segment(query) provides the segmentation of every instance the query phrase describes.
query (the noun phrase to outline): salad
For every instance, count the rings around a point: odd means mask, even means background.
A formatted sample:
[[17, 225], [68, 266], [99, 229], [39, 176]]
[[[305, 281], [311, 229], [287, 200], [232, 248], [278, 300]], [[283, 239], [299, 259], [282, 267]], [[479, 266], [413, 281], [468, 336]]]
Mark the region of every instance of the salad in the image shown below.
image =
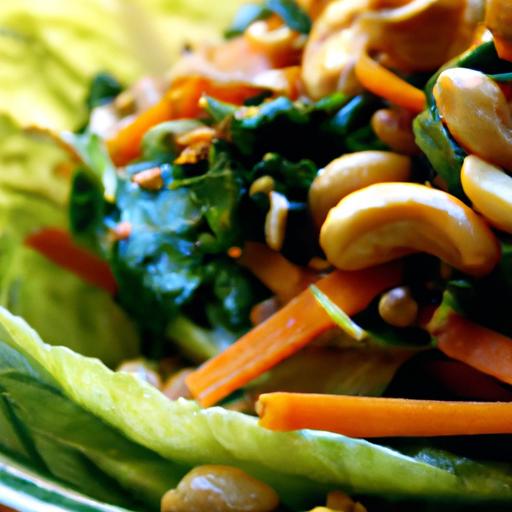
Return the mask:
[[[166, 72], [123, 83], [112, 73], [101, 72], [91, 81], [85, 103], [87, 115], [73, 132], [46, 126], [34, 115], [23, 133], [12, 118], [0, 117], [0, 219], [0, 451], [40, 475], [59, 481], [113, 510], [180, 512], [282, 511], [509, 510], [512, 502], [512, 315], [512, 178], [511, 86], [512, 80], [512, 4], [506, 0], [268, 0], [243, 5], [220, 41], [187, 43]], [[143, 33], [148, 60], [162, 62], [159, 44]], [[20, 154], [27, 155], [22, 173], [15, 166]]]

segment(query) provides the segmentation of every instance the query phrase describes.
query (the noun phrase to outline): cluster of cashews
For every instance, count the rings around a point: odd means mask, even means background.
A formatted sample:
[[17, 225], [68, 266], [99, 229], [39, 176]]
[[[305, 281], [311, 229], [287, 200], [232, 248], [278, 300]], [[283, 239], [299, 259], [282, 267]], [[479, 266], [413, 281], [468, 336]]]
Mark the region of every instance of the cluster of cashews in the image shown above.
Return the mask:
[[302, 66], [302, 79], [309, 97], [317, 99], [337, 90], [350, 94], [357, 93], [360, 89], [355, 70], [357, 61], [365, 53], [378, 52], [391, 67], [406, 72], [425, 71], [437, 68], [469, 46], [479, 22], [484, 18], [484, 0], [334, 0], [328, 3], [316, 20], [305, 48]]
[[464, 191], [473, 204], [474, 208], [494, 226], [512, 234], [512, 178], [506, 172], [512, 172], [512, 115], [506, 98], [499, 86], [488, 76], [478, 71], [462, 68], [452, 68], [444, 71], [439, 77], [434, 89], [435, 100], [443, 120], [453, 137], [468, 153], [461, 170], [461, 180]]
[[312, 214], [320, 229], [320, 244], [330, 262], [338, 268], [346, 270], [357, 270], [386, 262], [416, 252], [425, 252], [435, 255], [448, 264], [469, 274], [478, 276], [488, 274], [500, 260], [500, 248], [496, 237], [483, 219], [464, 203], [448, 193], [423, 185], [408, 182], [410, 171], [410, 157], [387, 152], [366, 151], [344, 156], [334, 161], [321, 171], [313, 183], [310, 191], [309, 202]]

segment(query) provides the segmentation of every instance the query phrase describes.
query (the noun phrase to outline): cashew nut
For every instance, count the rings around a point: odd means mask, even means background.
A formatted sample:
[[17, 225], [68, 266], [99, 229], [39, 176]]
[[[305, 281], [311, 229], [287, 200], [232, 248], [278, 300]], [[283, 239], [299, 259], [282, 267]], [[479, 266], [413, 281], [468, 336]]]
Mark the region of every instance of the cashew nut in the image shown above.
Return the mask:
[[327, 5], [315, 22], [304, 52], [302, 76], [306, 91], [312, 97], [317, 99], [337, 90], [350, 94], [356, 94], [361, 88], [354, 73], [355, 64], [364, 51], [380, 53], [386, 66], [409, 72], [435, 69], [468, 47], [479, 22], [483, 18], [482, 0], [335, 0]]
[[[371, 32], [371, 48], [385, 53], [392, 67], [407, 71], [418, 71], [435, 69], [444, 63], [450, 58], [461, 52], [469, 46], [476, 23], [466, 20], [465, 13], [469, 6], [467, 0], [412, 0], [404, 5], [389, 9], [383, 9], [370, 11], [365, 14], [361, 22], [365, 24]], [[467, 22], [471, 24], [472, 30], [466, 30]]]
[[272, 488], [241, 470], [230, 466], [207, 465], [197, 467], [191, 471], [182, 479], [177, 488], [167, 492], [162, 499], [161, 512], [238, 512], [242, 511], [249, 512], [271, 512], [276, 509], [279, 501], [277, 494]]
[[450, 132], [457, 142], [469, 153], [477, 155], [486, 161], [512, 172], [512, 117], [506, 98], [497, 84], [483, 73], [471, 69], [461, 68], [451, 68], [441, 73], [434, 88], [434, 96], [440, 113]]
[[316, 224], [319, 228], [324, 221], [330, 209], [348, 194], [372, 184], [383, 182], [407, 181], [410, 175], [411, 162], [408, 157], [389, 152], [379, 151], [362, 151], [344, 155], [334, 160], [321, 170], [311, 185], [309, 193], [309, 206]]
[[465, 158], [461, 173], [461, 180], [464, 191], [472, 202], [475, 209], [479, 211], [489, 222], [498, 228], [510, 233], [512, 233], [512, 178], [506, 174], [503, 170], [488, 163], [475, 156], [472, 155]]
[[410, 155], [418, 154], [419, 149], [415, 142], [415, 138], [412, 128], [412, 122], [413, 116], [407, 111], [403, 109], [380, 109], [373, 114], [371, 121], [371, 125], [373, 130], [380, 140], [386, 144], [395, 152]]
[[337, 90], [350, 94], [358, 92], [360, 87], [354, 73], [354, 69], [358, 55], [365, 49], [367, 42], [367, 35], [354, 22], [370, 5], [370, 0], [336, 0], [328, 4], [314, 24], [304, 51], [302, 70], [302, 79], [307, 93], [314, 99], [319, 99]]
[[266, 216], [265, 223], [265, 238], [268, 246], [276, 251], [280, 251], [283, 245], [285, 236], [289, 204], [287, 198], [279, 192], [271, 191], [269, 194], [270, 208]]
[[456, 198], [445, 192], [421, 185], [410, 183], [384, 183], [373, 185], [352, 193], [339, 202], [330, 212], [321, 229], [320, 242], [328, 260], [336, 267], [346, 270], [356, 270], [382, 263], [416, 252], [424, 252], [432, 254], [463, 272], [477, 276], [489, 273], [500, 260], [500, 248], [495, 236], [483, 220], [473, 211]]

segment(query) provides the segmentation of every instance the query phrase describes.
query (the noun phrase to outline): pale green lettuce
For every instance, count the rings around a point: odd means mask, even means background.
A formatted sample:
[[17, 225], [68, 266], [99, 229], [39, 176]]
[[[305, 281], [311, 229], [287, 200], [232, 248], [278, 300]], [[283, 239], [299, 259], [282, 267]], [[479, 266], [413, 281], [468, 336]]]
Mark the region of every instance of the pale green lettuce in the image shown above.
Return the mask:
[[[492, 468], [445, 454], [419, 453], [416, 458], [364, 441], [324, 432], [302, 431], [286, 433], [275, 433], [259, 427], [255, 418], [220, 408], [201, 409], [195, 402], [183, 400], [171, 401], [154, 388], [130, 374], [112, 372], [98, 360], [85, 358], [65, 348], [47, 346], [24, 321], [0, 308], [0, 334], [1, 346], [0, 387], [18, 421], [27, 428], [29, 436], [51, 437], [65, 452], [51, 452], [56, 456], [76, 458], [76, 450], [83, 451], [94, 465], [90, 470], [76, 462], [76, 470], [80, 476], [64, 471], [61, 475], [50, 465], [50, 472], [77, 486], [75, 478], [87, 488], [87, 482], [98, 469], [114, 478], [120, 486], [130, 487], [142, 499], [154, 499], [163, 486], [158, 467], [166, 459], [172, 466], [167, 478], [176, 479], [183, 468], [204, 463], [224, 463], [239, 466], [272, 483], [285, 501], [297, 507], [318, 493], [335, 486], [356, 493], [475, 502], [481, 500], [488, 502], [512, 502], [512, 477], [506, 469]], [[153, 469], [154, 485], [147, 479], [134, 478], [144, 460], [134, 460], [134, 449], [143, 450], [148, 466]], [[55, 408], [63, 412], [52, 417], [43, 410], [49, 399], [45, 395], [58, 397]], [[104, 454], [105, 439], [115, 447], [119, 443], [129, 443], [124, 452]], [[43, 458], [45, 448], [31, 438], [31, 446]], [[84, 415], [84, 425], [72, 423], [76, 414]], [[103, 490], [91, 484], [91, 495], [98, 496]], [[73, 425], [77, 428], [71, 441], [67, 439]], [[121, 504], [117, 499], [111, 502]]]
[[145, 74], [163, 75], [174, 61], [186, 42], [218, 38], [222, 28], [227, 25], [240, 0], [216, 1], [213, 9], [211, 3], [203, 0], [106, 0], [99, 1], [82, 0], [3, 0], [0, 5], [0, 112], [8, 113], [22, 125], [35, 124], [56, 129], [73, 129], [86, 119], [85, 100], [89, 80], [99, 71], [107, 70], [124, 83], [131, 83]]
[[25, 133], [11, 120], [5, 116], [0, 116], [0, 304], [25, 318], [52, 344], [64, 344], [85, 355], [99, 357], [108, 365], [115, 366], [122, 360], [138, 355], [139, 341], [135, 326], [107, 292], [84, 282], [66, 269], [58, 267], [31, 249], [24, 246], [23, 241], [28, 234], [40, 228], [49, 227], [67, 228], [69, 178], [58, 172], [60, 166], [68, 160], [68, 154], [42, 135]]

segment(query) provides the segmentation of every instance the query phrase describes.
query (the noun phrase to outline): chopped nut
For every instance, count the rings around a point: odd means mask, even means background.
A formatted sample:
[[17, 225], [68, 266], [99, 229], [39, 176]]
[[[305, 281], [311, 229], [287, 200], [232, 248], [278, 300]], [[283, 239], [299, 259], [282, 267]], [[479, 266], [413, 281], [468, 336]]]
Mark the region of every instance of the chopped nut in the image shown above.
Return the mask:
[[181, 165], [190, 164], [194, 164], [200, 161], [208, 158], [209, 151], [210, 147], [210, 142], [199, 142], [185, 148], [174, 162], [176, 164]]
[[162, 177], [162, 172], [160, 167], [154, 167], [149, 169], [144, 170], [136, 174], [132, 177], [132, 181], [141, 187], [147, 190], [156, 191], [160, 190], [164, 184]]
[[120, 241], [128, 238], [131, 234], [132, 227], [130, 223], [126, 221], [123, 221], [116, 225], [110, 232], [110, 237], [111, 241]]

